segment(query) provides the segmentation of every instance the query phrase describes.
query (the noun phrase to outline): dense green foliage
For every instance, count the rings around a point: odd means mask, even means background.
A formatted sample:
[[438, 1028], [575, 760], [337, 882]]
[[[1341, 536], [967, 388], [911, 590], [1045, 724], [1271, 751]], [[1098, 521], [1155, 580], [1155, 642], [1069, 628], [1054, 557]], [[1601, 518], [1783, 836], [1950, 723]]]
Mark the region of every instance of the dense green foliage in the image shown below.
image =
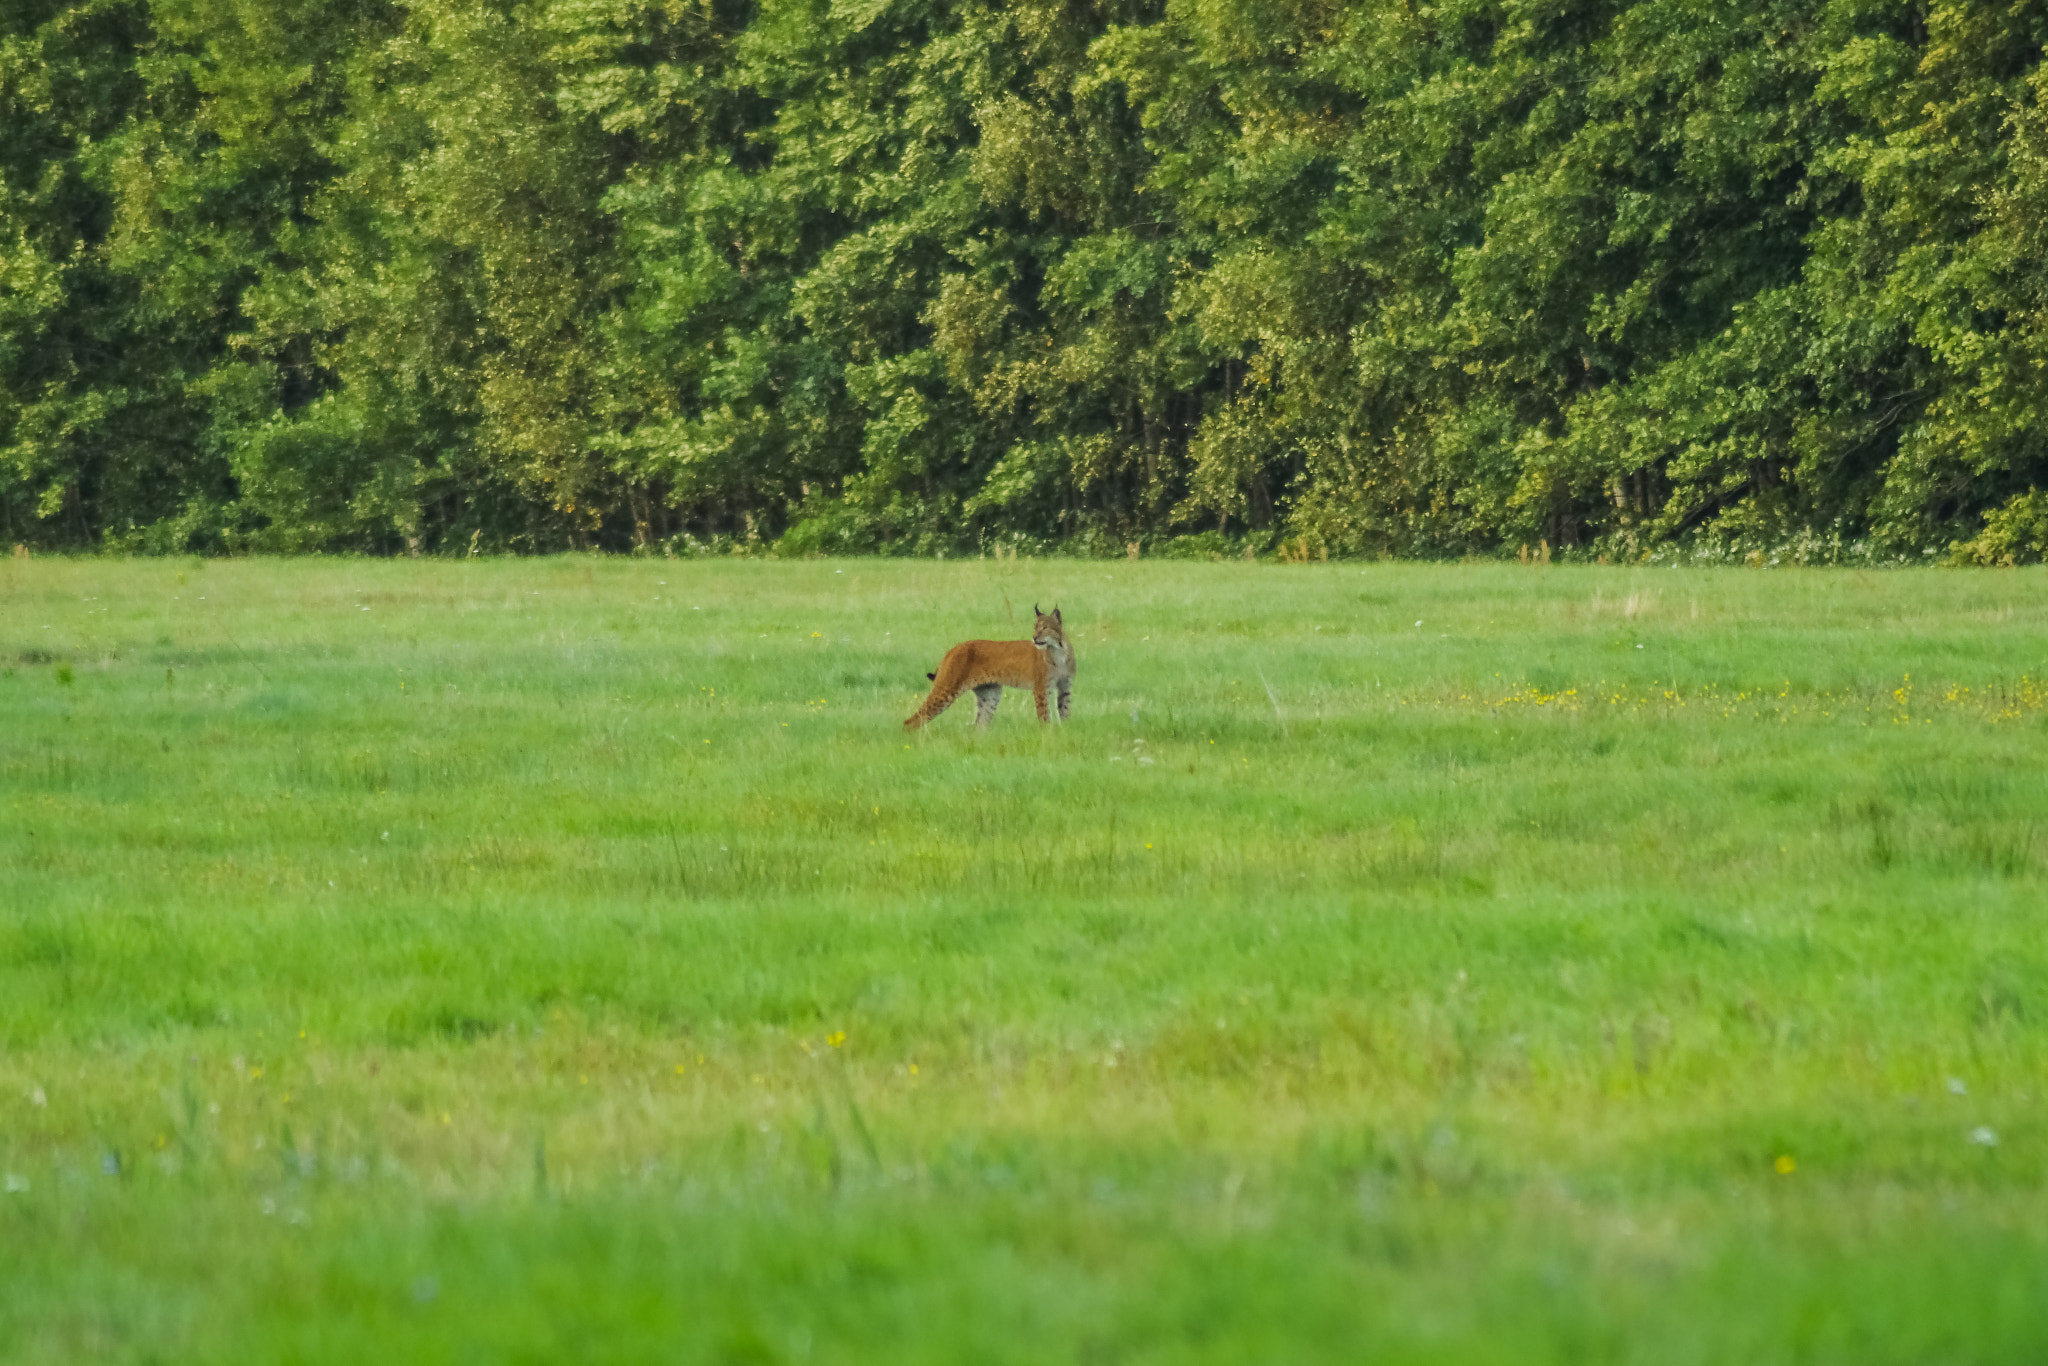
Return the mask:
[[33, 545], [219, 550], [768, 546], [951, 553], [1025, 544], [1355, 554], [1566, 550], [1631, 559], [1675, 545], [1813, 559], [1935, 555], [2011, 563], [2048, 550], [2048, 4], [1911, 0], [673, 0], [15, 0], [0, 11], [0, 536]]
[[[0, 559], [0, 1354], [12, 1366], [416, 1360], [734, 1363], [1348, 1362], [2011, 1366], [2048, 1359], [2048, 573], [1103, 563], [1081, 560], [732, 562], [561, 557], [469, 561]], [[946, 643], [1004, 629], [1003, 600], [1062, 602], [1080, 663], [1073, 720], [1042, 729], [1014, 692], [983, 735], [962, 705], [913, 735], [899, 729]]]

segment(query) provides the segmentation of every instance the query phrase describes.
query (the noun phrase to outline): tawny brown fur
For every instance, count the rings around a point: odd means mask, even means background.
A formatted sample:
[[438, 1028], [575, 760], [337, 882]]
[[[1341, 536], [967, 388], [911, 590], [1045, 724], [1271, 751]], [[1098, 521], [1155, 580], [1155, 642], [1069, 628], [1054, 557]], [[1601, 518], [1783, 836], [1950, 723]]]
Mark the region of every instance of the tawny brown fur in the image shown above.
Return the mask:
[[1065, 637], [1059, 607], [1051, 614], [1040, 613], [1034, 605], [1034, 629], [1031, 641], [965, 641], [949, 649], [931, 677], [934, 685], [926, 699], [904, 723], [906, 729], [917, 729], [941, 713], [965, 691], [974, 691], [977, 701], [976, 726], [985, 727], [997, 708], [1003, 687], [1028, 688], [1033, 692], [1038, 718], [1043, 723], [1053, 719], [1047, 694], [1055, 696], [1058, 719], [1065, 721], [1071, 707], [1071, 686], [1075, 671], [1074, 655]]

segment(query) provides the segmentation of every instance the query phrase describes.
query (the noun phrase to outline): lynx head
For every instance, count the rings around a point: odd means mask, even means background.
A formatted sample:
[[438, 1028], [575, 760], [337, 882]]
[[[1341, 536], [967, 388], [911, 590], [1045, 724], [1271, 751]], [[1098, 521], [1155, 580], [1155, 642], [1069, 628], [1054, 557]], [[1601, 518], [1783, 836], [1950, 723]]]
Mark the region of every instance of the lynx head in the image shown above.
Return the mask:
[[1033, 610], [1035, 618], [1032, 641], [1035, 647], [1043, 649], [1057, 647], [1063, 651], [1066, 647], [1061, 613], [1057, 604], [1052, 614], [1044, 614], [1034, 603]]

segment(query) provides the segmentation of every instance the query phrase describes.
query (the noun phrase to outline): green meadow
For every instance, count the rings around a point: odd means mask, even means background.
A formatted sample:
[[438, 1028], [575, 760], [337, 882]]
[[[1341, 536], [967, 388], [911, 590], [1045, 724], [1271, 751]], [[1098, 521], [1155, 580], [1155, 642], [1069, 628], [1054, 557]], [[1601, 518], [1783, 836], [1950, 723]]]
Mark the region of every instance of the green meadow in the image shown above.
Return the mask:
[[[2007, 1363], [2048, 1358], [2048, 586], [2041, 571], [1800, 571], [1045, 560], [720, 562], [578, 557], [519, 561], [0, 561], [0, 1355], [10, 1362], [962, 1362]], [[1042, 728], [1019, 692], [976, 734], [969, 699], [920, 734], [900, 729], [948, 644], [1026, 635], [1033, 603], [1062, 606], [1079, 661], [1072, 721]]]

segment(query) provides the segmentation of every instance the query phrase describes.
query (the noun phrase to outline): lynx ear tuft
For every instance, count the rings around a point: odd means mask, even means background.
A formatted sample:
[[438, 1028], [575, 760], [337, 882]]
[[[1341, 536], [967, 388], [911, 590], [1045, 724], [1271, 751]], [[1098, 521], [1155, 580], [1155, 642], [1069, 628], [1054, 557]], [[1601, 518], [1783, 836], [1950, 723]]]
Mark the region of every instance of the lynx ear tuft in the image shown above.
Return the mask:
[[1059, 606], [1056, 604], [1054, 612], [1052, 615], [1056, 622], [1063, 622]]
[[1035, 616], [1042, 616], [1043, 614], [1036, 603], [1033, 604], [1033, 611]]

